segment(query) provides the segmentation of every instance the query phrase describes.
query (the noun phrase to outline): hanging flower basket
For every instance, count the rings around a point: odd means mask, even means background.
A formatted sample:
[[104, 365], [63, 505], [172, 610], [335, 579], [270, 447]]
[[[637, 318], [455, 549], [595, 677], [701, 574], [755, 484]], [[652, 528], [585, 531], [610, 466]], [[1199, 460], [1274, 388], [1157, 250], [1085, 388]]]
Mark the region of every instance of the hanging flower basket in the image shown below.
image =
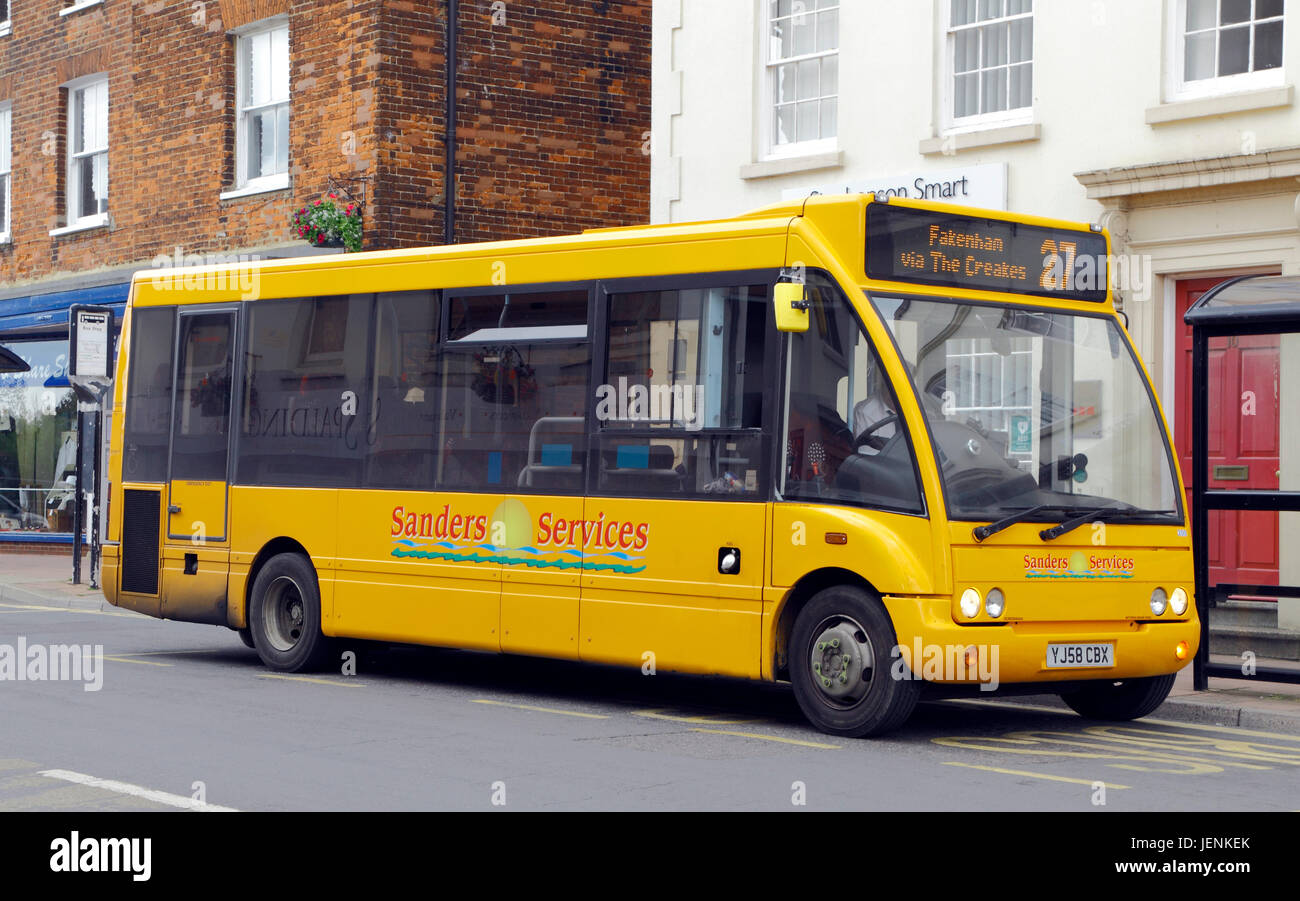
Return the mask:
[[344, 202], [334, 193], [329, 193], [323, 198], [315, 201], [297, 211], [292, 219], [292, 228], [296, 236], [314, 246], [325, 247], [344, 247], [348, 253], [360, 251], [362, 240], [362, 219], [360, 205], [354, 202]]

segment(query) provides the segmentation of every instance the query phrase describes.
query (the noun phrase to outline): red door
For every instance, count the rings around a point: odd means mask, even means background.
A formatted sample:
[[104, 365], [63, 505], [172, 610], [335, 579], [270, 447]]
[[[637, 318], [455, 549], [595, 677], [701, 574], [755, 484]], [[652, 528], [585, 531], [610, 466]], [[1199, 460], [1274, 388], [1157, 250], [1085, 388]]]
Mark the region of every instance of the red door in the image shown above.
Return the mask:
[[[1279, 336], [1265, 335], [1211, 340], [1209, 358], [1209, 488], [1214, 489], [1277, 489], [1279, 485]], [[1279, 584], [1279, 518], [1276, 512], [1215, 511], [1210, 515], [1210, 583]], [[1175, 440], [1188, 495], [1189, 510], [1193, 478], [1191, 428], [1191, 328], [1183, 322], [1183, 314], [1202, 294], [1225, 279], [1182, 280], [1177, 287], [1177, 384]]]

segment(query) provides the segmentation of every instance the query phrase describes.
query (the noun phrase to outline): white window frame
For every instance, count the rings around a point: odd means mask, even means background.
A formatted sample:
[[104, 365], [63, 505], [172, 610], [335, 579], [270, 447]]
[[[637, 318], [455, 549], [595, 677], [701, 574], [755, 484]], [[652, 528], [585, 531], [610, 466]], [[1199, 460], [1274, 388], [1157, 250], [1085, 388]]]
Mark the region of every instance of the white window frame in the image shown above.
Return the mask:
[[[819, 95], [819, 101], [834, 96], [837, 101], [836, 136], [778, 145], [775, 140], [776, 110], [775, 94], [776, 88], [776, 69], [780, 66], [812, 59], [821, 59], [832, 56], [840, 58], [843, 42], [843, 24], [842, 13], [847, 0], [836, 0], [834, 9], [841, 13], [837, 28], [837, 45], [835, 49], [775, 60], [771, 59], [771, 0], [758, 0], [760, 5], [761, 87], [761, 160], [776, 160], [837, 151], [841, 122], [842, 104], [837, 102], [843, 98], [843, 73], [838, 74], [836, 95]], [[810, 9], [806, 14], [814, 15], [823, 10]], [[810, 0], [795, 0], [806, 3]]]
[[1021, 14], [954, 27], [952, 23], [952, 0], [940, 0], [943, 29], [943, 64], [944, 78], [941, 92], [943, 135], [953, 135], [1033, 123], [1035, 110], [1033, 96], [1037, 83], [1037, 70], [1036, 57], [1038, 46], [1036, 23], [1038, 10], [1035, 6], [1028, 15], [1032, 35], [1033, 51], [1028, 62], [1034, 86], [1030, 106], [957, 118], [955, 114], [956, 91], [955, 80], [957, 74], [955, 68], [956, 30], [974, 29], [996, 23], [1026, 17]]
[[[1283, 63], [1276, 68], [1185, 82], [1185, 37], [1187, 17], [1187, 0], [1167, 0], [1166, 71], [1166, 98], [1171, 101], [1190, 100], [1280, 87], [1286, 83], [1286, 3], [1283, 12]], [[1218, 59], [1216, 43], [1216, 67]]]
[[59, 16], [66, 16], [100, 4], [104, 1], [102, 0], [72, 0], [74, 1], [59, 11]]
[[231, 199], [263, 192], [287, 189], [290, 185], [289, 165], [286, 160], [286, 171], [249, 179], [247, 175], [249, 161], [246, 155], [247, 122], [250, 114], [262, 110], [284, 106], [289, 110], [290, 126], [286, 141], [292, 133], [292, 94], [291, 71], [292, 63], [291, 44], [287, 36], [286, 43], [290, 49], [286, 62], [290, 75], [290, 97], [257, 106], [243, 107], [243, 99], [246, 95], [246, 76], [242, 62], [244, 42], [259, 35], [281, 29], [288, 31], [290, 19], [286, 16], [275, 16], [229, 32], [234, 37], [235, 83], [235, 114], [236, 118], [234, 163], [235, 169], [235, 181], [232, 189], [221, 194], [221, 199]]
[[0, 38], [11, 34], [12, 20], [12, 10], [7, 7], [12, 5], [13, 0], [7, 0], [7, 5], [4, 17], [0, 19]]
[[[55, 234], [108, 225], [108, 211], [87, 216], [77, 216], [75, 212], [80, 206], [81, 199], [75, 164], [77, 160], [110, 151], [111, 143], [110, 128], [111, 97], [108, 90], [108, 74], [100, 73], [71, 81], [62, 86], [66, 92], [66, 108], [67, 116], [66, 131], [65, 188], [65, 226], [50, 233]], [[74, 107], [77, 92], [104, 83], [106, 99], [104, 114], [106, 120], [105, 145], [76, 153], [74, 132], [75, 122]], [[106, 191], [111, 183], [111, 175], [106, 162]]]
[[10, 243], [12, 239], [12, 103], [4, 100], [0, 105], [0, 178], [4, 179], [3, 187], [0, 187], [0, 195], [3, 199], [3, 216], [0, 216], [0, 244]]

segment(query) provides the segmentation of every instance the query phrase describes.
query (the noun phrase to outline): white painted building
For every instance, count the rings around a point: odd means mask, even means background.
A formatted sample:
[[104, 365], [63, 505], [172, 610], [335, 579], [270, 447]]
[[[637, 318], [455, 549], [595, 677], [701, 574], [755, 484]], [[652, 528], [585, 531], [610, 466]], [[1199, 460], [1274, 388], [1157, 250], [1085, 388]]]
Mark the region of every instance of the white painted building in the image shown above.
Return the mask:
[[1176, 287], [1179, 279], [1255, 271], [1300, 273], [1297, 195], [1300, 191], [1300, 109], [1294, 98], [1300, 72], [1300, 28], [1278, 16], [1282, 0], [714, 0], [654, 0], [652, 220], [660, 223], [722, 217], [805, 192], [903, 188], [916, 197], [918, 186], [957, 202], [1106, 224], [1119, 251], [1150, 255], [1156, 279], [1149, 304], [1126, 298], [1135, 336], [1166, 394], [1173, 390]]
[[[1300, 73], [1300, 8], [1281, 0], [654, 0], [652, 220], [674, 222], [724, 217], [808, 192], [882, 190], [1103, 224], [1110, 229], [1116, 254], [1134, 254], [1152, 278], [1131, 280], [1119, 298], [1185, 451], [1190, 353], [1180, 313], [1208, 286], [1228, 276], [1250, 273], [1300, 274], [1300, 111], [1294, 92]], [[1293, 357], [1290, 340], [1273, 351], [1273, 364], [1232, 375], [1230, 389], [1270, 395], [1280, 437], [1278, 475], [1285, 487], [1300, 487], [1300, 400], [1280, 384], [1278, 356]], [[1300, 541], [1300, 522], [1283, 523]]]

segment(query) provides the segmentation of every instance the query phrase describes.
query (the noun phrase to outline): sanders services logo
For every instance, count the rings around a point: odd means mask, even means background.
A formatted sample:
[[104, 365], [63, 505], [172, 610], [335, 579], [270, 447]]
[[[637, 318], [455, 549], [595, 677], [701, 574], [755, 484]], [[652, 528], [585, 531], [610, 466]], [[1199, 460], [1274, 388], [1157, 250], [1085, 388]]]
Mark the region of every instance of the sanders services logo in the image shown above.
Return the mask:
[[1023, 560], [1026, 579], [1131, 579], [1134, 575], [1135, 565], [1132, 558], [1119, 555], [1087, 555], [1081, 551], [1076, 551], [1068, 556], [1048, 554], [1038, 555], [1025, 554]]
[[411, 510], [399, 505], [392, 509], [390, 535], [395, 544], [390, 554], [397, 559], [432, 560], [471, 563], [488, 563], [535, 568], [576, 569], [632, 574], [645, 570], [643, 553], [649, 547], [649, 523], [612, 519], [601, 511], [595, 519], [569, 519], [546, 510], [534, 521], [525, 503], [515, 498], [507, 498], [489, 515], [481, 512], [453, 510], [449, 503], [436, 511]]

